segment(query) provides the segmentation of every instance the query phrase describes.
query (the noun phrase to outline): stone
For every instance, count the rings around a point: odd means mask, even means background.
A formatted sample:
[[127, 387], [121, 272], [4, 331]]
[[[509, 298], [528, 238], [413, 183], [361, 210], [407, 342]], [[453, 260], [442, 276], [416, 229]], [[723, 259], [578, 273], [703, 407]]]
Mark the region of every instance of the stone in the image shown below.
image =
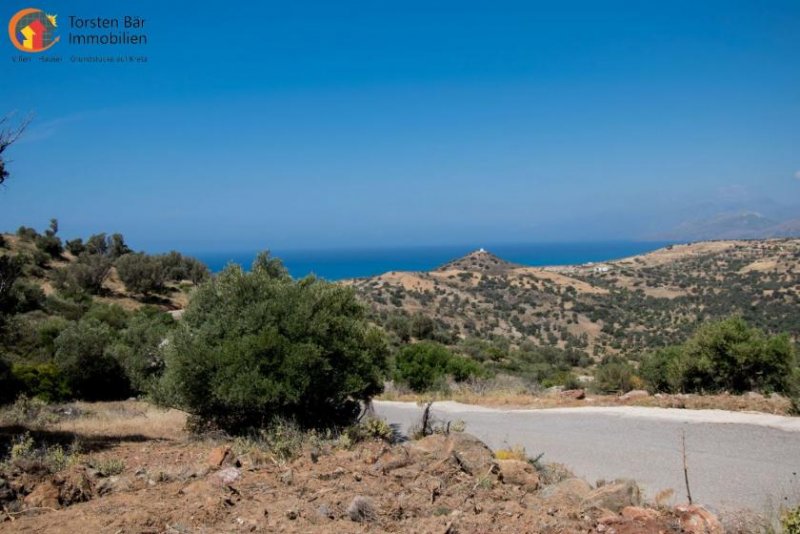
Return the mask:
[[209, 455], [208, 460], [209, 466], [214, 467], [220, 467], [226, 463], [232, 461], [232, 457], [233, 455], [230, 446], [220, 446], [213, 449]]
[[712, 513], [703, 507], [698, 505], [681, 505], [674, 508], [679, 515], [679, 521], [682, 531], [686, 534], [723, 534], [724, 530], [718, 518]]
[[644, 390], [632, 390], [620, 396], [620, 400], [627, 401], [643, 398], [649, 397], [650, 393]]
[[538, 490], [540, 482], [538, 474], [531, 464], [527, 462], [519, 460], [497, 460], [499, 471], [498, 478], [505, 484], [509, 484], [518, 486], [530, 491]]
[[492, 468], [495, 462], [493, 453], [489, 447], [475, 436], [465, 433], [455, 433], [449, 435], [445, 443], [445, 453], [455, 457], [461, 468], [471, 475], [476, 476], [487, 474]]
[[582, 502], [585, 497], [592, 491], [591, 485], [584, 480], [577, 478], [569, 478], [555, 484], [542, 489], [541, 496], [551, 503], [563, 503], [572, 505], [576, 505]]
[[335, 519], [335, 515], [327, 505], [323, 504], [318, 507], [316, 512], [319, 517], [327, 519]]
[[223, 486], [227, 486], [234, 483], [236, 481], [241, 477], [241, 472], [238, 468], [232, 467], [227, 467], [217, 472], [214, 476], [214, 480], [219, 484]]
[[59, 488], [51, 481], [45, 481], [35, 487], [33, 491], [25, 497], [24, 501], [26, 508], [51, 508], [56, 509], [60, 507], [59, 499], [60, 495]]
[[614, 482], [606, 484], [592, 491], [583, 499], [583, 508], [594, 508], [605, 509], [617, 513], [627, 506], [639, 506], [641, 503], [641, 494], [638, 486], [635, 481], [627, 479], [620, 479]]
[[280, 479], [283, 484], [288, 485], [292, 485], [294, 480], [293, 470], [289, 469], [288, 470], [284, 472], [280, 475]]
[[643, 508], [636, 506], [628, 506], [622, 509], [621, 515], [625, 518], [630, 520], [644, 522], [644, 521], [655, 520], [658, 516], [657, 512], [651, 509]]
[[562, 398], [576, 400], [581, 400], [585, 399], [586, 395], [584, 389], [570, 389], [559, 392], [559, 396]]

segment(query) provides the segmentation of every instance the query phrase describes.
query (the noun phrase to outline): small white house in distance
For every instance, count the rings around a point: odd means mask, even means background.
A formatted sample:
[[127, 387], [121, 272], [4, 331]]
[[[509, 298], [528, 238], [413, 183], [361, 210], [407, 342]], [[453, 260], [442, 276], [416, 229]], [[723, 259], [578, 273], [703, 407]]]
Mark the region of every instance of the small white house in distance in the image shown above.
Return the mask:
[[610, 267], [606, 265], [596, 265], [598, 266], [594, 266], [593, 271], [596, 273], [605, 273], [609, 271]]

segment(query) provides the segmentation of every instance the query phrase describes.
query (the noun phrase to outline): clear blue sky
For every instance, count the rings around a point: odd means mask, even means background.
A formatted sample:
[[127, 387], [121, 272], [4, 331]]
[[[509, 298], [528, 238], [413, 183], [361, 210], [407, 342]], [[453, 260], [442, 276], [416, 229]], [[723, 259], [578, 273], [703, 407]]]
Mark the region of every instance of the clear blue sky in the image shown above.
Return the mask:
[[[800, 1], [725, 1], [379, 2], [188, 2], [172, 1], [100, 2], [48, 0], [36, 6], [59, 15], [60, 35], [68, 33], [67, 15], [141, 15], [147, 19], [147, 65], [81, 65], [68, 62], [75, 49], [59, 43], [64, 65], [12, 64], [14, 49], [4, 36], [0, 61], [0, 111], [36, 112], [36, 119], [24, 140], [11, 151], [13, 179], [0, 193], [0, 229], [14, 229], [21, 224], [44, 227], [50, 217], [58, 217], [65, 237], [101, 231], [122, 231], [135, 248], [198, 250], [319, 247], [636, 238], [685, 216], [735, 205], [779, 207], [800, 200], [800, 5]], [[3, 22], [29, 2], [4, 2]]]

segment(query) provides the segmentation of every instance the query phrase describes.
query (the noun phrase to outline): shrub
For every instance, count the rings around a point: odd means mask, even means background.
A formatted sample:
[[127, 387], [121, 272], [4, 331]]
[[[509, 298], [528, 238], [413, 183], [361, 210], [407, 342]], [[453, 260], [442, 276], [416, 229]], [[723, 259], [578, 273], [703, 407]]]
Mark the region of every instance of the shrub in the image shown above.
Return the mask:
[[17, 231], [16, 234], [21, 240], [26, 241], [34, 241], [39, 235], [37, 231], [33, 228], [22, 226], [20, 226]]
[[86, 249], [82, 239], [78, 238], [77, 239], [71, 240], [66, 241], [65, 246], [66, 250], [76, 257], [80, 256]]
[[111, 353], [124, 369], [133, 390], [139, 393], [151, 393], [155, 384], [163, 372], [164, 368], [164, 359], [163, 354], [166, 340], [169, 334], [176, 325], [175, 320], [168, 314], [154, 308], [146, 307], [136, 312], [128, 322], [127, 326], [120, 334], [118, 342], [111, 348]]
[[593, 383], [595, 388], [602, 393], [611, 393], [626, 392], [636, 388], [640, 383], [640, 379], [636, 376], [634, 367], [626, 361], [617, 357], [611, 357], [605, 359], [597, 368], [595, 372], [595, 379]]
[[13, 374], [11, 366], [2, 358], [0, 358], [0, 404], [5, 404], [13, 401], [17, 396], [19, 388], [18, 383]]
[[7, 255], [2, 255], [0, 258], [0, 324], [2, 324], [4, 317], [12, 313], [17, 301], [12, 295], [12, 290], [16, 282], [22, 274], [23, 262], [19, 257], [14, 257]]
[[799, 506], [791, 510], [786, 511], [781, 518], [781, 525], [785, 534], [800, 534], [800, 506]]
[[420, 342], [405, 346], [399, 351], [395, 362], [398, 380], [417, 392], [428, 391], [442, 384], [447, 375], [451, 375], [456, 381], [463, 381], [473, 376], [481, 374], [481, 367], [474, 361], [455, 355], [444, 346], [433, 342]]
[[68, 399], [71, 394], [65, 378], [56, 365], [48, 363], [40, 364], [15, 364], [12, 369], [14, 377], [23, 393], [29, 397], [39, 399], [45, 402], [53, 402]]
[[358, 400], [367, 400], [381, 391], [386, 349], [382, 334], [367, 325], [364, 308], [357, 301], [352, 289], [335, 285], [310, 277], [297, 281], [291, 280], [280, 262], [262, 253], [248, 274], [237, 266], [229, 266], [217, 277], [201, 285], [194, 294], [180, 324], [166, 347], [166, 369], [161, 390], [166, 399], [204, 420], [230, 431], [239, 432], [251, 427], [262, 427], [278, 414], [309, 426], [340, 424], [350, 421], [358, 412]]
[[109, 237], [107, 242], [108, 250], [108, 255], [112, 258], [116, 259], [131, 252], [131, 249], [127, 245], [122, 234], [114, 233]]
[[54, 272], [54, 280], [56, 287], [70, 294], [85, 292], [96, 295], [102, 292], [104, 283], [110, 272], [112, 265], [111, 259], [102, 255], [85, 252], [79, 257], [77, 262], [72, 263]]
[[63, 251], [62, 241], [57, 236], [49, 234], [40, 235], [35, 239], [36, 246], [40, 251], [52, 258], [60, 258]]
[[135, 254], [127, 254], [119, 258], [116, 262], [116, 266], [119, 277], [125, 285], [128, 291], [146, 295], [159, 292], [163, 290], [166, 279], [166, 272], [161, 261], [156, 257], [140, 253]]
[[673, 346], [664, 348], [643, 357], [640, 367], [640, 373], [651, 391], [658, 391], [670, 393], [677, 393], [684, 390], [684, 380], [689, 364], [686, 353], [681, 346]]
[[682, 346], [664, 349], [642, 359], [642, 373], [653, 390], [675, 392], [714, 392], [725, 391], [736, 393], [751, 391], [777, 392], [792, 395], [797, 393], [798, 375], [796, 351], [788, 335], [767, 336], [759, 330], [751, 327], [740, 317], [735, 317], [704, 325]]
[[186, 257], [175, 251], [157, 257], [162, 265], [167, 280], [176, 281], [191, 280], [194, 284], [198, 284], [210, 277], [209, 270], [205, 264], [194, 258]]
[[111, 329], [105, 324], [95, 319], [87, 319], [69, 326], [55, 339], [55, 362], [63, 375], [69, 389], [75, 397], [87, 400], [110, 400], [126, 398], [130, 393], [129, 384], [119, 363], [111, 355], [108, 350], [113, 340]]

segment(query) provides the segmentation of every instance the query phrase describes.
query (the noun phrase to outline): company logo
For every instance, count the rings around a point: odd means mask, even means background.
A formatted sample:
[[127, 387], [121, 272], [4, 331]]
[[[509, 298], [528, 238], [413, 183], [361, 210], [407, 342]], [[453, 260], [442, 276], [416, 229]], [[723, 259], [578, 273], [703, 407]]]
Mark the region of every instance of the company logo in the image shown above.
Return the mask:
[[57, 27], [56, 19], [57, 15], [50, 15], [38, 9], [32, 8], [27, 8], [16, 13], [9, 22], [9, 37], [16, 48], [24, 52], [36, 53], [46, 51], [61, 39], [54, 33]]

